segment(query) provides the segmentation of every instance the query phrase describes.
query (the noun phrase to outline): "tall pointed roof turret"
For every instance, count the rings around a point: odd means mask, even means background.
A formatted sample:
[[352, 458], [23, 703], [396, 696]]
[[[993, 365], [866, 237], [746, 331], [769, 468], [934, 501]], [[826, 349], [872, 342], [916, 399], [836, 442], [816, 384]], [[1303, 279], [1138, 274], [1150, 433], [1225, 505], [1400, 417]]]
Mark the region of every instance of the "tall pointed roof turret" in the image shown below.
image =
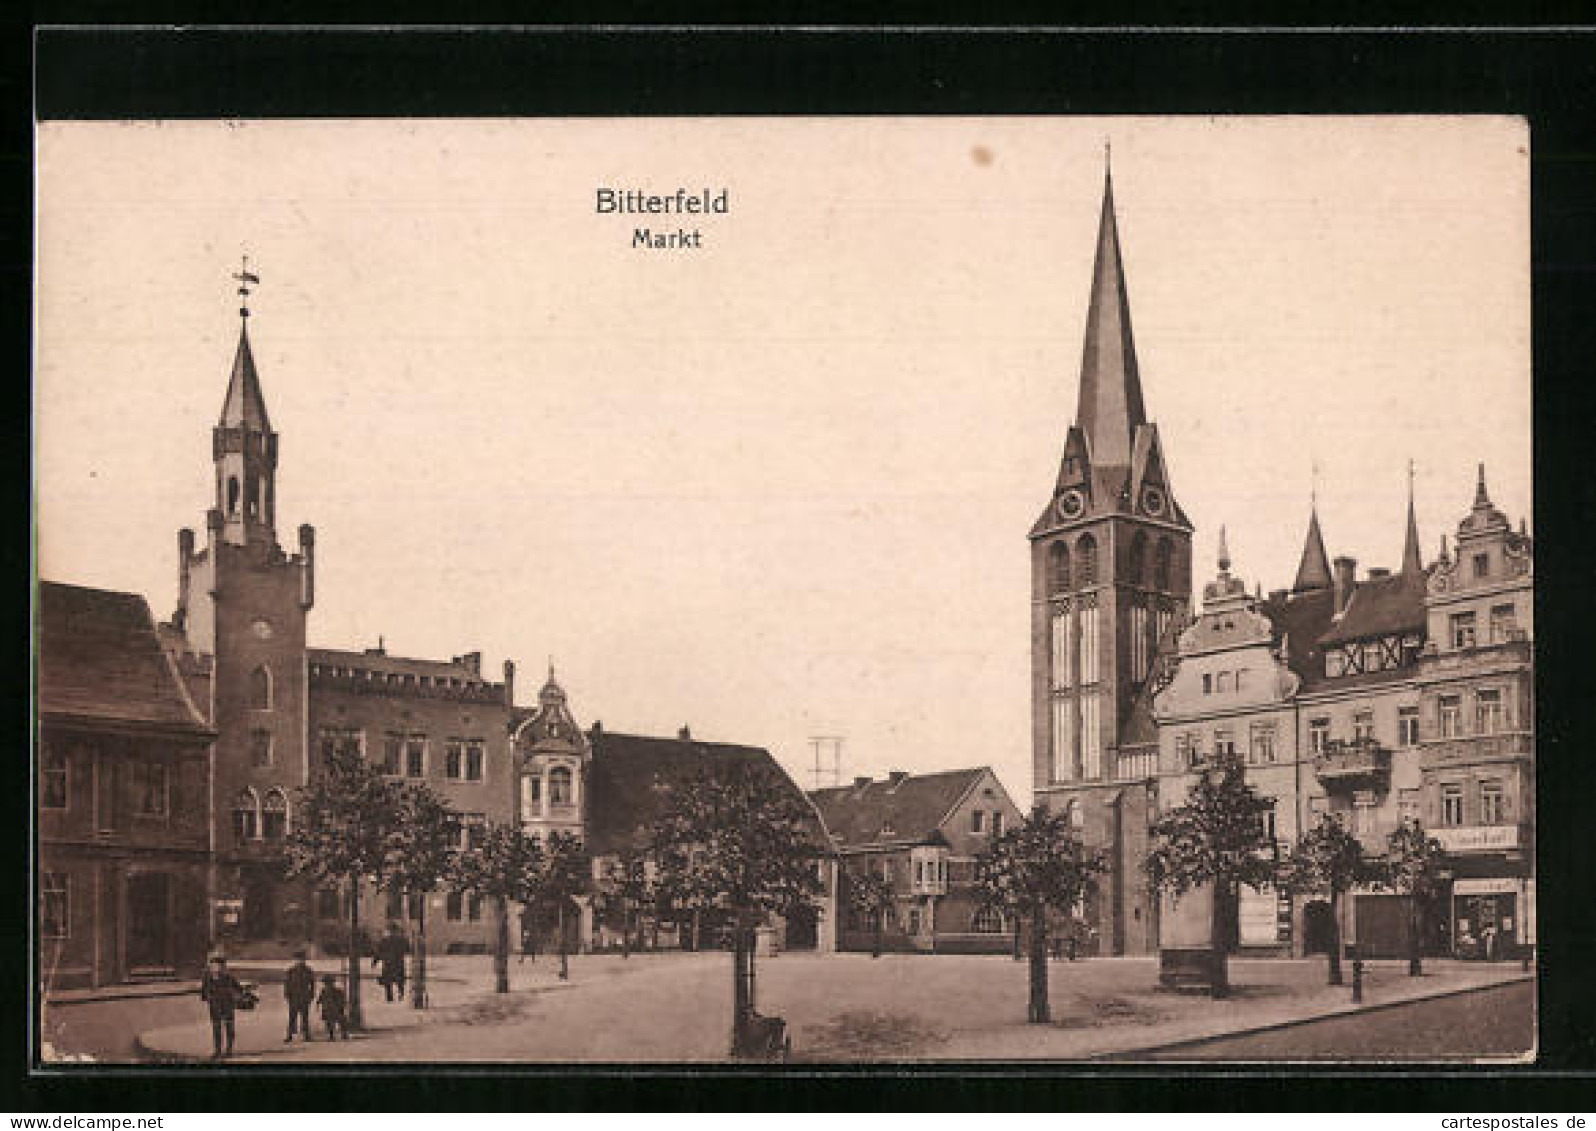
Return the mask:
[[1098, 466], [1129, 466], [1135, 429], [1147, 422], [1136, 357], [1112, 192], [1112, 175], [1105, 152], [1105, 176], [1098, 237], [1084, 343], [1076, 421], [1088, 438], [1091, 461]]
[[246, 321], [241, 327], [240, 336], [230, 379], [219, 422], [222, 427], [240, 427], [259, 432], [270, 432], [271, 426], [249, 340]]
[[1409, 460], [1409, 483], [1407, 521], [1404, 550], [1402, 559], [1401, 572], [1403, 576], [1418, 576], [1423, 574], [1423, 567], [1418, 538], [1414, 496], [1414, 476], [1412, 460]]
[[1309, 527], [1292, 592], [1296, 593], [1333, 588], [1333, 581], [1319, 523], [1315, 501], [1311, 507]]

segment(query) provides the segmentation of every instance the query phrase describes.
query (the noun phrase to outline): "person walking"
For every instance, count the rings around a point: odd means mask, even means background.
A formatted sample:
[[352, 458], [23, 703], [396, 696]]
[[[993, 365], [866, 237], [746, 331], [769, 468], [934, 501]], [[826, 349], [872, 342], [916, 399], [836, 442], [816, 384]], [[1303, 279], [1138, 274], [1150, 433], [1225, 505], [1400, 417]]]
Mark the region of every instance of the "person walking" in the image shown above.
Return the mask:
[[293, 952], [296, 962], [287, 970], [284, 980], [284, 991], [288, 1007], [288, 1019], [285, 1043], [292, 1042], [297, 1032], [302, 1031], [304, 1041], [312, 1040], [310, 1009], [316, 995], [316, 976], [306, 960], [307, 953], [303, 948]]
[[200, 997], [208, 1006], [213, 1038], [213, 1060], [220, 1060], [232, 1053], [235, 1041], [235, 1016], [238, 1005], [244, 994], [244, 987], [228, 970], [225, 956], [217, 955], [212, 957], [209, 968], [202, 979], [199, 990]]
[[403, 1001], [407, 977], [406, 968], [406, 958], [409, 952], [409, 944], [397, 923], [390, 922], [387, 933], [377, 944], [373, 958], [373, 967], [380, 966], [379, 982], [384, 988], [387, 1001], [393, 1002], [396, 988], [399, 1000]]
[[321, 992], [317, 1000], [320, 1007], [322, 1019], [327, 1029], [329, 1042], [339, 1037], [348, 1040], [347, 996], [332, 974], [323, 975]]

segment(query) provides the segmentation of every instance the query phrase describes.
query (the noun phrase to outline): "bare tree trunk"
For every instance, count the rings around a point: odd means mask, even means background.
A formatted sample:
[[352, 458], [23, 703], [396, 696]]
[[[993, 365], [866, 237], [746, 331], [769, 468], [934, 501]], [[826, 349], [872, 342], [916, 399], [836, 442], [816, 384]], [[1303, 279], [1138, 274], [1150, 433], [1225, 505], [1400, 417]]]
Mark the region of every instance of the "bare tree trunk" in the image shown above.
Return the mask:
[[1409, 893], [1409, 961], [1408, 972], [1410, 976], [1422, 976], [1422, 939], [1423, 919], [1417, 894]]
[[1228, 895], [1225, 885], [1215, 880], [1211, 905], [1211, 945], [1212, 957], [1211, 980], [1211, 996], [1217, 999], [1227, 998], [1229, 994], [1226, 906]]
[[347, 956], [347, 1021], [349, 1029], [358, 1030], [363, 1029], [363, 1014], [360, 989], [359, 919], [359, 877], [352, 875], [349, 879], [349, 926]]
[[494, 958], [495, 982], [495, 993], [509, 993], [509, 948], [508, 901], [503, 894], [496, 896], [496, 912], [497, 916]]
[[560, 963], [559, 980], [569, 980], [568, 949], [566, 934], [565, 911], [563, 899], [558, 909], [558, 939]]
[[427, 1004], [426, 969], [427, 943], [426, 934], [426, 910], [427, 896], [425, 892], [420, 894], [418, 922], [416, 962], [416, 975], [412, 985], [412, 1006], [417, 1009], [425, 1009]]
[[882, 951], [885, 913], [885, 909], [877, 906], [874, 918], [873, 945], [872, 958], [880, 958]]
[[1332, 927], [1332, 943], [1329, 956], [1328, 977], [1328, 984], [1335, 986], [1343, 985], [1341, 928], [1340, 921], [1340, 896], [1338, 891], [1332, 887], [1330, 894], [1330, 916]]
[[632, 914], [630, 908], [626, 906], [622, 913], [622, 954], [623, 960], [629, 959], [631, 947]]
[[747, 1016], [752, 1007], [749, 980], [747, 975], [746, 938], [740, 911], [734, 921], [733, 938], [733, 959], [734, 1003], [732, 1025], [732, 1054], [737, 1057], [743, 1050]]
[[1050, 1019], [1048, 981], [1045, 905], [1039, 900], [1033, 904], [1031, 915], [1032, 921], [1030, 967], [1030, 995], [1028, 1013], [1028, 1021], [1032, 1023], [1048, 1023]]
[[1014, 915], [1014, 919], [1012, 943], [1012, 959], [1017, 962], [1022, 960], [1023, 953], [1022, 940], [1022, 929], [1023, 919], [1016, 908]]

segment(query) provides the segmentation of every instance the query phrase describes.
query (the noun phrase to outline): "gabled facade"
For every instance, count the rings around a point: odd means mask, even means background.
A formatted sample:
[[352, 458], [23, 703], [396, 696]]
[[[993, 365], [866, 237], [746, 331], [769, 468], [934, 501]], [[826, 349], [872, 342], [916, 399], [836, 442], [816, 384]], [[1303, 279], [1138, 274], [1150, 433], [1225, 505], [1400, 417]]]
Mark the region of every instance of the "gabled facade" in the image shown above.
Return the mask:
[[985, 911], [973, 885], [976, 856], [1024, 817], [988, 766], [920, 775], [895, 770], [884, 780], [859, 777], [850, 785], [812, 791], [808, 794], [820, 813], [839, 863], [839, 950], [871, 950], [875, 942], [875, 923], [848, 905], [849, 880], [867, 872], [885, 878], [894, 886], [896, 906], [884, 922], [882, 945], [892, 950], [935, 952], [1001, 951], [1008, 947], [1007, 932], [1013, 927], [998, 910]]
[[1110, 847], [1114, 867], [1088, 902], [1087, 917], [1109, 953], [1145, 953], [1154, 945], [1153, 904], [1141, 867], [1158, 748], [1150, 701], [1162, 664], [1187, 616], [1191, 592], [1190, 522], [1176, 500], [1157, 428], [1146, 417], [1110, 180], [1106, 176], [1074, 423], [1067, 431], [1060, 468], [1048, 501], [1029, 533], [1031, 548], [1033, 789], [1035, 804], [1051, 809], [1076, 808], [1089, 843]]

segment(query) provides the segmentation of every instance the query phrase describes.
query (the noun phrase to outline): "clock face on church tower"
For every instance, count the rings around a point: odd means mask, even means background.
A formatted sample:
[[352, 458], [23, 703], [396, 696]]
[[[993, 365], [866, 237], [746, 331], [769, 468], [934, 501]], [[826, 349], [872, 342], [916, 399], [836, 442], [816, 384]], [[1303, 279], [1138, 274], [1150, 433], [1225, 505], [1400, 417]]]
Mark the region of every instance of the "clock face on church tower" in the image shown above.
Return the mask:
[[1161, 516], [1164, 512], [1166, 504], [1166, 498], [1162, 490], [1154, 486], [1146, 486], [1142, 494], [1142, 507], [1148, 513], [1155, 516]]
[[1085, 506], [1084, 496], [1078, 489], [1070, 489], [1062, 494], [1057, 501], [1056, 510], [1061, 519], [1068, 521], [1077, 518], [1084, 512]]

